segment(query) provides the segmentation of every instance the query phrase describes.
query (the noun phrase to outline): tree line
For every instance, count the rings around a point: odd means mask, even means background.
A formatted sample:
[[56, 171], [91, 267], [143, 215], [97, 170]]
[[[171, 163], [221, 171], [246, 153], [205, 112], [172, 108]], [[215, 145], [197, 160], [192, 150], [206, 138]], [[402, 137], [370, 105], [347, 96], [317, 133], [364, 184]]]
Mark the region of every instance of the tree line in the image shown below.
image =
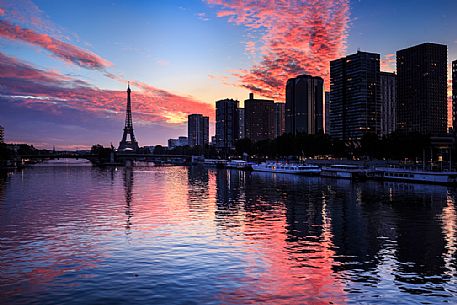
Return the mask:
[[295, 135], [289, 134], [285, 134], [272, 140], [264, 140], [253, 143], [250, 139], [246, 138], [238, 140], [235, 144], [235, 149], [230, 151], [224, 150], [218, 150], [213, 146], [207, 146], [203, 148], [198, 146], [191, 147], [185, 146], [177, 147], [171, 150], [159, 145], [155, 146], [153, 153], [158, 154], [183, 155], [203, 155], [208, 158], [216, 158], [241, 157], [246, 154], [257, 159], [283, 159], [293, 157], [302, 157], [307, 158], [321, 156], [329, 156], [339, 158], [360, 158], [381, 159], [400, 160], [409, 159], [411, 160], [422, 156], [424, 150], [428, 150], [430, 146], [430, 137], [417, 133], [403, 134], [397, 132], [381, 138], [371, 133], [366, 133], [360, 141], [344, 141], [333, 139], [328, 135], [322, 133], [314, 135], [304, 134], [305, 133]]
[[417, 133], [403, 134], [397, 132], [390, 135], [380, 138], [376, 135], [371, 133], [366, 133], [360, 141], [344, 141], [333, 139], [328, 135], [324, 134], [311, 135], [305, 134], [285, 134], [273, 140], [265, 140], [254, 143], [247, 139], [242, 139], [236, 142], [236, 154], [241, 155], [246, 154], [260, 158], [280, 159], [292, 156], [307, 158], [321, 156], [330, 156], [340, 158], [362, 158], [399, 160], [408, 159], [414, 159], [422, 156], [424, 150], [430, 148], [430, 137], [422, 135]]

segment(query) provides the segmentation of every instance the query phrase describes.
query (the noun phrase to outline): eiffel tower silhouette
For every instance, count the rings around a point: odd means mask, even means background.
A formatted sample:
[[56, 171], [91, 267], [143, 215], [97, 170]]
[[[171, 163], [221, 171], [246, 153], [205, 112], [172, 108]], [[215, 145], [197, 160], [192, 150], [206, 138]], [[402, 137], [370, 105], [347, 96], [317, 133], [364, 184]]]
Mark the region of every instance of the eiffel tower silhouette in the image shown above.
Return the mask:
[[[131, 90], [129, 85], [128, 83], [127, 96], [127, 103], [126, 114], [125, 125], [122, 140], [120, 141], [118, 151], [130, 151], [137, 152], [139, 149], [138, 143], [135, 138], [133, 130], [133, 125], [131, 109]], [[129, 136], [130, 138], [131, 139], [127, 140]]]

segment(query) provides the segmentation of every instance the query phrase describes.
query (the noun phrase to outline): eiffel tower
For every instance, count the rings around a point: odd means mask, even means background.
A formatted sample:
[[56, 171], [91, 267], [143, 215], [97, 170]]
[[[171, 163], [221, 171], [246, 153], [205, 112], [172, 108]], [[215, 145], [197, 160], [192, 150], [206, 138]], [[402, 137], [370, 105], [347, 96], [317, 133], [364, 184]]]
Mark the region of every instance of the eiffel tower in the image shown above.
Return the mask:
[[[135, 137], [133, 131], [133, 126], [131, 108], [131, 90], [129, 85], [128, 83], [127, 96], [127, 104], [125, 124], [122, 140], [120, 141], [118, 151], [130, 151], [137, 152], [139, 149], [138, 143], [135, 139]], [[127, 139], [129, 135], [130, 139], [128, 141]]]

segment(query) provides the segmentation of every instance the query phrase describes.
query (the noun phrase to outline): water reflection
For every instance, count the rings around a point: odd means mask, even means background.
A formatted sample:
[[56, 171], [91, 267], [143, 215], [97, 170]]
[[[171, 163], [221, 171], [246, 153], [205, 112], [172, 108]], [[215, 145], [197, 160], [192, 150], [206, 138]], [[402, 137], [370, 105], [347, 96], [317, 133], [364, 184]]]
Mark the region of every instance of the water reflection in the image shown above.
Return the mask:
[[193, 216], [198, 218], [198, 217], [203, 215], [207, 215], [210, 209], [208, 205], [203, 204], [209, 197], [210, 192], [209, 181], [209, 177], [210, 175], [207, 169], [201, 166], [193, 166], [188, 169], [188, 201], [189, 209]]
[[395, 302], [418, 303], [457, 302], [457, 232], [456, 189], [439, 186], [372, 182], [354, 183], [350, 181], [277, 174], [208, 169], [201, 167], [175, 167], [106, 169], [61, 167], [57, 168], [39, 167], [9, 176], [0, 176], [0, 299], [1, 303], [98, 303], [114, 301], [129, 303], [243, 303], [302, 304], [391, 303]]
[[123, 180], [125, 196], [125, 213], [127, 217], [125, 228], [126, 228], [126, 234], [130, 234], [130, 228], [132, 224], [131, 219], [133, 215], [132, 208], [131, 206], [132, 202], [133, 193], [132, 192], [134, 180], [133, 182], [133, 169], [130, 167], [125, 167], [123, 170]]
[[[218, 215], [223, 216], [216, 219], [225, 227], [239, 226], [244, 237], [247, 250], [244, 258], [246, 265], [243, 273], [245, 277], [237, 277], [231, 280], [250, 284], [234, 291], [225, 291], [220, 297], [223, 301], [238, 303], [247, 303], [272, 302], [276, 304], [304, 303], [323, 304], [340, 304], [345, 302], [344, 285], [334, 277], [331, 268], [333, 262], [332, 255], [331, 234], [322, 196], [316, 189], [316, 193], [307, 191], [314, 188], [315, 178], [304, 179], [296, 176], [283, 175], [273, 176], [267, 173], [248, 173], [231, 170], [218, 171]], [[306, 183], [305, 191], [302, 182]]]
[[447, 191], [445, 187], [432, 187], [422, 188], [399, 185], [401, 186], [394, 185], [388, 188], [393, 191], [392, 200], [392, 210], [396, 213], [397, 246], [396, 257], [398, 261], [398, 271], [395, 278], [401, 283], [400, 288], [411, 293], [428, 293], [432, 294], [436, 293], [441, 294], [446, 292], [442, 290], [442, 285], [437, 286], [434, 284], [440, 284], [450, 279], [443, 275], [445, 271], [444, 261], [445, 241], [441, 226], [439, 219], [444, 207], [447, 205]]
[[[285, 284], [287, 293], [280, 299], [297, 298], [290, 286], [299, 282], [290, 270], [299, 269], [303, 278], [308, 267], [323, 271], [322, 266], [332, 266], [313, 285], [320, 288], [319, 282], [331, 281], [333, 285], [323, 295], [338, 295], [341, 303], [341, 295], [364, 292], [367, 286], [384, 289], [389, 293], [402, 291], [407, 293], [427, 295], [432, 300], [436, 297], [452, 297], [455, 280], [455, 243], [455, 205], [446, 187], [438, 186], [395, 183], [353, 183], [349, 181], [314, 178], [255, 172], [250, 174], [234, 171], [219, 171], [218, 176], [218, 214], [228, 216], [218, 219], [224, 227], [237, 225], [243, 228], [243, 233], [254, 240], [256, 247], [265, 242], [260, 251], [271, 262], [275, 262], [275, 271], [285, 264], [284, 273], [267, 270], [263, 272], [279, 280], [275, 287]], [[302, 291], [306, 291], [307, 282], [300, 284]], [[379, 297], [379, 291], [373, 291], [373, 297]], [[447, 224], [443, 231], [443, 219]], [[304, 297], [305, 302], [312, 301]]]
[[4, 201], [5, 199], [5, 191], [7, 180], [9, 176], [9, 174], [5, 171], [0, 170], [0, 203]]

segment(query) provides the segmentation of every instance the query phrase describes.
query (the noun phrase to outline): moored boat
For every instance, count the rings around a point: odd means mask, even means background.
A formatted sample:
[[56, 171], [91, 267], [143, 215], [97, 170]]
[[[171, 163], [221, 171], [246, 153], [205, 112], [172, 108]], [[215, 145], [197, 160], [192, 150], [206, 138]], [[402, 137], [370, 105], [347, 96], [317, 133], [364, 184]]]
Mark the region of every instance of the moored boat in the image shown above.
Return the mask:
[[396, 181], [406, 181], [423, 183], [444, 184], [457, 184], [457, 172], [452, 171], [436, 171], [438, 172], [431, 171], [401, 168], [380, 167], [375, 169], [376, 177], [383, 180]]
[[252, 169], [255, 171], [267, 172], [280, 173], [296, 174], [309, 175], [318, 175], [321, 171], [320, 167], [316, 165], [306, 164], [291, 164], [275, 162], [264, 162], [264, 163], [252, 165]]
[[330, 165], [332, 166], [323, 167], [321, 172], [321, 176], [323, 177], [340, 178], [345, 179], [364, 180], [368, 178], [374, 177], [375, 173], [374, 169], [371, 169], [363, 166], [353, 165]]
[[226, 165], [227, 168], [237, 169], [244, 170], [251, 170], [252, 168], [252, 163], [242, 160], [230, 160]]
[[203, 164], [205, 166], [209, 167], [224, 168], [228, 162], [227, 160], [213, 159], [204, 159]]

